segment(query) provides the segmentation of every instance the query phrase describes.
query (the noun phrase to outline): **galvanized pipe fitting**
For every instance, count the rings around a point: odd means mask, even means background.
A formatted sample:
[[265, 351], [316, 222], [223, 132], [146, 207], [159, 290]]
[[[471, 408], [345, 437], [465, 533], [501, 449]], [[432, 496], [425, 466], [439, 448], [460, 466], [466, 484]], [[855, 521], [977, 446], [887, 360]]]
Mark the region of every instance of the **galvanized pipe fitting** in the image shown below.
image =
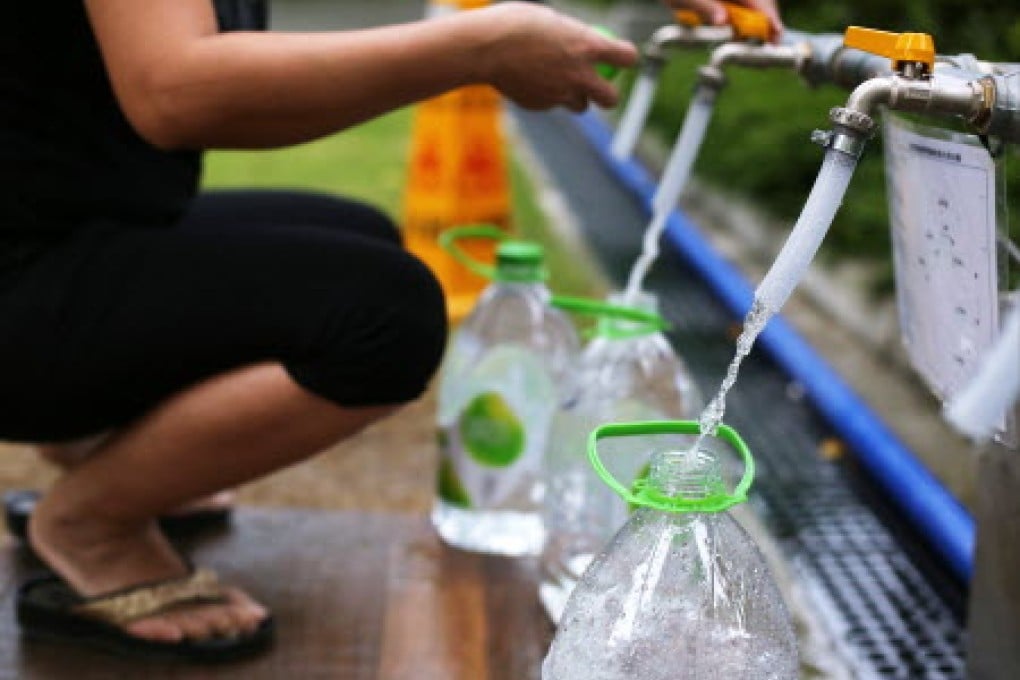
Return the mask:
[[992, 135], [1013, 143], [1020, 143], [1020, 67], [1010, 75], [994, 75], [981, 80], [987, 82], [991, 89], [993, 99], [988, 118], [981, 131], [986, 134]]
[[834, 128], [830, 131], [816, 130], [812, 136], [812, 141], [820, 144], [826, 148], [833, 148], [849, 155], [858, 160], [863, 153], [867, 142], [873, 135], [876, 125], [875, 121], [870, 115], [844, 107], [835, 107], [830, 112], [830, 118]]
[[700, 68], [698, 72], [700, 85], [714, 89], [721, 89], [726, 84], [725, 68], [731, 64], [753, 68], [785, 68], [796, 71], [800, 71], [804, 62], [810, 57], [810, 51], [805, 43], [775, 45], [771, 44], [737, 43], [730, 42], [719, 46], [713, 50], [708, 64]]
[[851, 94], [844, 108], [871, 116], [879, 105], [886, 105], [895, 110], [942, 116], [957, 116], [979, 126], [990, 114], [991, 104], [989, 100], [987, 78], [966, 80], [954, 77], [936, 75], [929, 78], [911, 78], [895, 75], [874, 78], [861, 83]]

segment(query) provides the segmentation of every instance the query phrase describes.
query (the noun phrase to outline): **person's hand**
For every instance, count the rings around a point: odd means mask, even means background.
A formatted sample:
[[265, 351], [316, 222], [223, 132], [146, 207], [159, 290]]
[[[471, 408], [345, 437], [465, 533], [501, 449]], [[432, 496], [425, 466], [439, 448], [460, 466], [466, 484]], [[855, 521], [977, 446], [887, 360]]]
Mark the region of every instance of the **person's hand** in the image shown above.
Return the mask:
[[[667, 5], [674, 9], [689, 9], [698, 13], [706, 21], [715, 25], [724, 25], [727, 21], [727, 15], [721, 3], [716, 0], [664, 0]], [[729, 0], [735, 3], [763, 13], [769, 17], [776, 38], [781, 35], [784, 28], [779, 12], [777, 0]]]
[[522, 2], [508, 2], [474, 12], [487, 36], [479, 59], [480, 79], [494, 86], [504, 95], [525, 108], [544, 109], [560, 105], [576, 112], [583, 111], [591, 101], [603, 107], [615, 106], [619, 96], [615, 87], [596, 73], [595, 64], [604, 63], [619, 67], [628, 67], [636, 63], [638, 56], [636, 48], [628, 42], [608, 38], [589, 26], [544, 7]]

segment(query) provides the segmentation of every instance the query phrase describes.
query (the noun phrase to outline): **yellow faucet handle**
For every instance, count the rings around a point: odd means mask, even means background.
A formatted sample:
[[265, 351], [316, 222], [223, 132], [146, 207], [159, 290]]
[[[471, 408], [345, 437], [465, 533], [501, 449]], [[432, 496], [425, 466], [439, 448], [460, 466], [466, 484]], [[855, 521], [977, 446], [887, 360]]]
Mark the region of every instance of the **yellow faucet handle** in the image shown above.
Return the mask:
[[681, 25], [693, 27], [700, 26], [704, 23], [701, 17], [697, 12], [690, 10], [676, 10], [674, 13], [674, 20]]
[[895, 33], [854, 26], [847, 28], [844, 38], [844, 46], [890, 58], [896, 67], [902, 62], [921, 63], [926, 64], [929, 71], [933, 70], [936, 55], [934, 41], [931, 35], [923, 33]]
[[[773, 36], [773, 29], [769, 18], [763, 13], [729, 2], [722, 2], [727, 14], [727, 22], [733, 29], [736, 39], [769, 41]], [[677, 23], [687, 26], [702, 26], [704, 22], [699, 14], [690, 10], [679, 10], [673, 13]]]

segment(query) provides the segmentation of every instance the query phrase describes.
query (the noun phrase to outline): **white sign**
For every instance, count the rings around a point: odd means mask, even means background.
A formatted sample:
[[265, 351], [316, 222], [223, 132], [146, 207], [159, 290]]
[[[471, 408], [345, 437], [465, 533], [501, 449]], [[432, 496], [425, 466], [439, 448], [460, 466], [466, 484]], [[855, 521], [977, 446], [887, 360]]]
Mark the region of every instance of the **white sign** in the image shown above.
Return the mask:
[[979, 359], [995, 340], [998, 322], [995, 199], [995, 165], [987, 150], [972, 136], [925, 128], [886, 114], [885, 119], [885, 159], [900, 322], [904, 341], [914, 367], [943, 401], [954, 395], [975, 373]]

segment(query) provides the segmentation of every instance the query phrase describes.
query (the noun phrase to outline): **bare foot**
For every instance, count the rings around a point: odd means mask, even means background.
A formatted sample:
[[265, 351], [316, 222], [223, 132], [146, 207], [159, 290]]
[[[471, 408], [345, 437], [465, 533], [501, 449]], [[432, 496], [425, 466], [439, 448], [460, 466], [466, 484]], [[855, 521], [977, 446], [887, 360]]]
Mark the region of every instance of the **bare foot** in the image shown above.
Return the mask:
[[[65, 471], [75, 468], [102, 444], [113, 433], [105, 432], [100, 434], [72, 442], [36, 445], [37, 453], [47, 461]], [[176, 516], [185, 515], [194, 512], [217, 510], [227, 510], [233, 507], [237, 493], [231, 490], [225, 490], [190, 502], [176, 509], [168, 514]]]
[[[32, 515], [29, 526], [29, 540], [35, 552], [81, 596], [92, 597], [146, 583], [185, 576], [189, 570], [153, 522], [140, 526], [120, 526], [89, 516], [79, 508], [65, 507], [60, 498], [51, 493]], [[225, 588], [226, 602], [188, 605], [126, 624], [124, 630], [129, 634], [149, 640], [172, 643], [186, 638], [196, 640], [219, 636], [232, 636], [253, 632], [269, 612], [240, 589]]]

